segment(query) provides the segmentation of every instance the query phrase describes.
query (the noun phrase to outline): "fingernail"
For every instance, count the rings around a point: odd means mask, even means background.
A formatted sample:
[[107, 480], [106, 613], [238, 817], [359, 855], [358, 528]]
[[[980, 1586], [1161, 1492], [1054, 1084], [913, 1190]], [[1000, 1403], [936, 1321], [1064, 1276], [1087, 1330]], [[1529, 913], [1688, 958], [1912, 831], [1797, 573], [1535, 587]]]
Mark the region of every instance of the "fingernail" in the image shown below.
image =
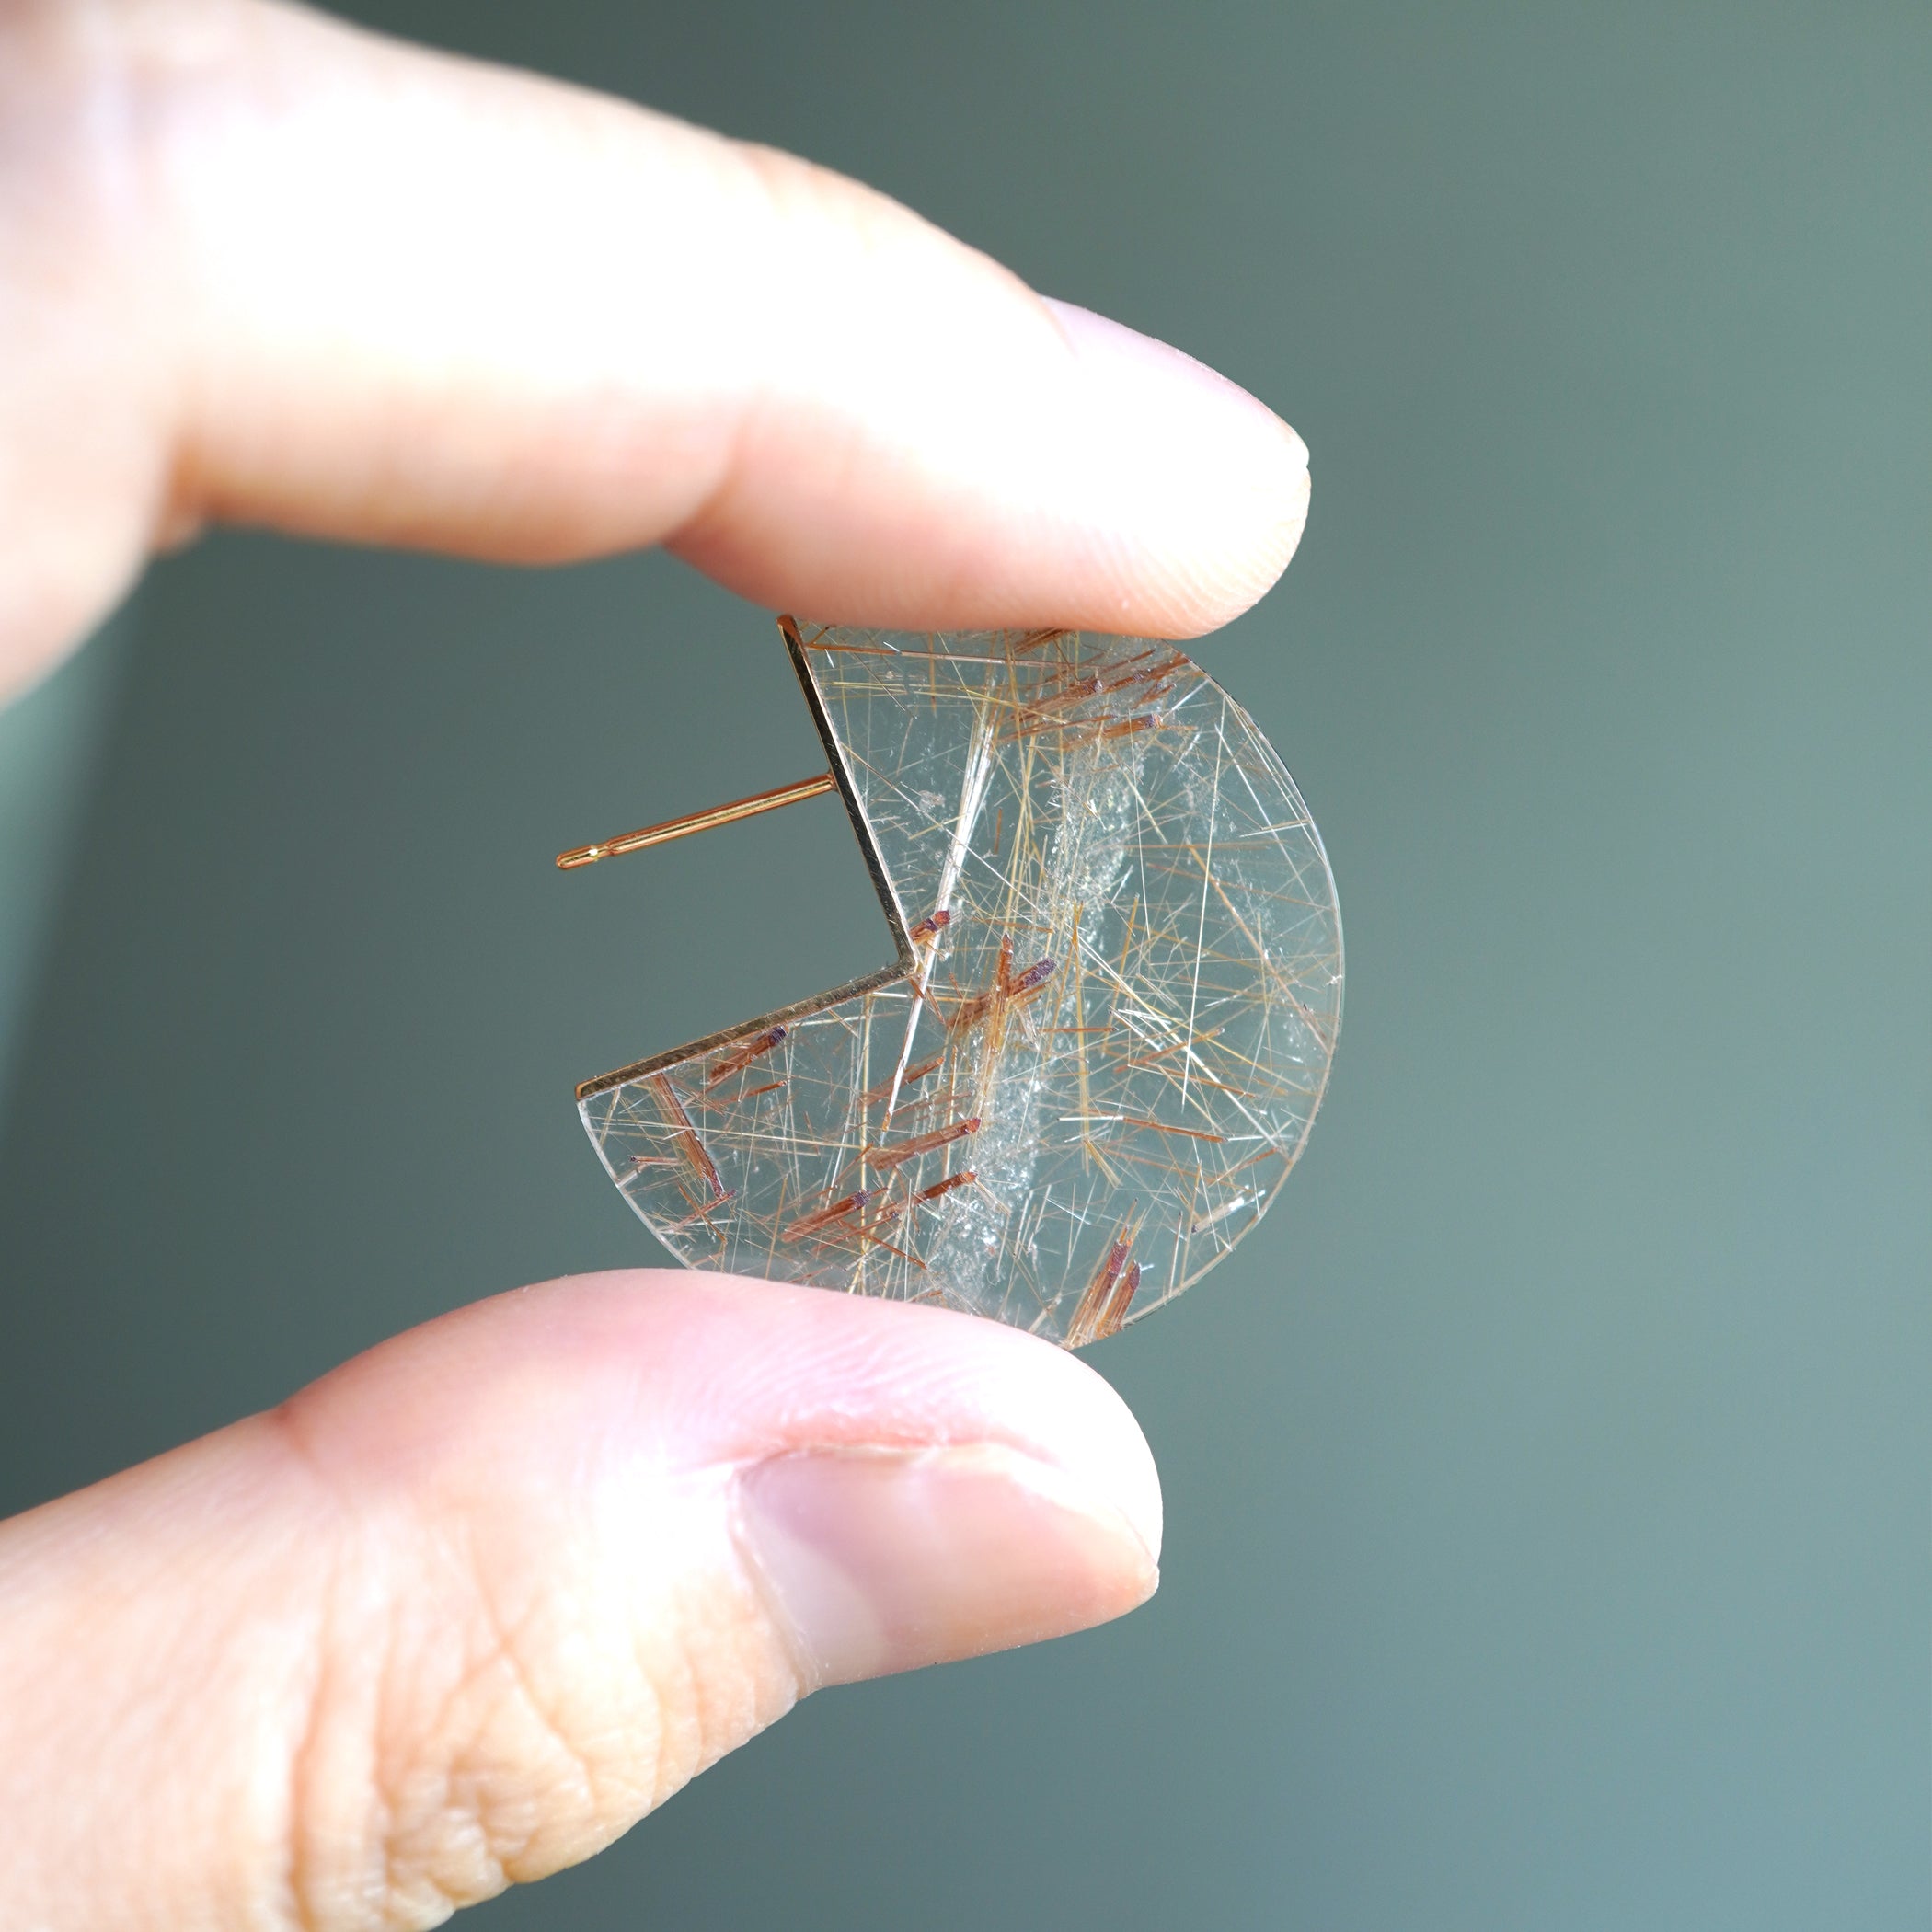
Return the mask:
[[1084, 367], [1103, 384], [1120, 380], [1137, 401], [1136, 415], [1158, 408], [1163, 395], [1187, 412], [1190, 424], [1198, 430], [1204, 407], [1224, 431], [1247, 438], [1259, 438], [1267, 446], [1271, 464], [1290, 469], [1306, 469], [1309, 452], [1297, 432], [1245, 389], [1179, 350], [1091, 311], [1049, 297], [1043, 299]]
[[849, 1682], [996, 1650], [1081, 1629], [1123, 1614], [1152, 1595], [1159, 1578], [1149, 1538], [1115, 1500], [1034, 1457], [996, 1444], [917, 1450], [824, 1450], [777, 1457], [747, 1468], [740, 1477], [738, 1529], [742, 1547], [793, 1641], [802, 1673], [813, 1686]]

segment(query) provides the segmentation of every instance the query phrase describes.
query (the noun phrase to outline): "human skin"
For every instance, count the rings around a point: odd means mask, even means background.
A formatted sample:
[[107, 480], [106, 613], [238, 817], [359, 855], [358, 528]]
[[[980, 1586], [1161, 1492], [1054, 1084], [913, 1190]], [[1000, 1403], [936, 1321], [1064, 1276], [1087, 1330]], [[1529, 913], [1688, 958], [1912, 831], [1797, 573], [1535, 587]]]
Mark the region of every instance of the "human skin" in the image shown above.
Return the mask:
[[[1049, 623], [1182, 638], [1225, 623], [1272, 584], [1298, 543], [1307, 501], [1306, 450], [1268, 408], [1178, 352], [1031, 290], [891, 201], [819, 168], [579, 90], [419, 51], [259, 0], [0, 0], [0, 695], [40, 676], [125, 593], [149, 556], [218, 521], [535, 563], [661, 543], [750, 598], [860, 623], [938, 627]], [[587, 1857], [811, 1689], [1062, 1634], [1131, 1610], [1156, 1585], [1161, 1497], [1144, 1440], [1108, 1385], [1069, 1355], [994, 1323], [744, 1280], [645, 1271], [556, 1282], [482, 1303], [384, 1344], [266, 1413], [0, 1525], [0, 1928], [411, 1927]]]

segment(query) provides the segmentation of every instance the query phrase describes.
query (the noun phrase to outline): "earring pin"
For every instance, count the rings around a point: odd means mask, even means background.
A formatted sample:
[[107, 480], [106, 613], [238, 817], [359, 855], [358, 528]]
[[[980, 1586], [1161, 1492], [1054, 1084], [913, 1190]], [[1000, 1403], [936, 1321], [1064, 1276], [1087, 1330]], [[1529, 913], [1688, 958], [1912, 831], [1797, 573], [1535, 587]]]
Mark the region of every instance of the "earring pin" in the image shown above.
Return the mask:
[[558, 853], [555, 862], [559, 870], [569, 871], [765, 813], [835, 791], [837, 780], [828, 772], [713, 808], [691, 813], [602, 842]]

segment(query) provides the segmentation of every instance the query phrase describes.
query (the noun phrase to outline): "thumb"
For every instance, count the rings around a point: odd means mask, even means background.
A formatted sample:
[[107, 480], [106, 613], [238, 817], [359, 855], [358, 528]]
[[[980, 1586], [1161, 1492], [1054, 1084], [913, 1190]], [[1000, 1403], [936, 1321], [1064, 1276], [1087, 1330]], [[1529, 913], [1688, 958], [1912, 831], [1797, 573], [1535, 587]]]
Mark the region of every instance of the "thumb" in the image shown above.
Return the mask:
[[573, 1279], [486, 1302], [382, 1346], [265, 1414], [0, 1527], [0, 1925], [53, 1928], [231, 1925], [325, 1928], [409, 1927], [587, 1857], [811, 1689], [1045, 1638], [1121, 1615], [1155, 1589], [1161, 1502], [1146, 1444], [1111, 1389], [1071, 1357], [1015, 1331], [966, 1317], [720, 1277], [650, 1272]]

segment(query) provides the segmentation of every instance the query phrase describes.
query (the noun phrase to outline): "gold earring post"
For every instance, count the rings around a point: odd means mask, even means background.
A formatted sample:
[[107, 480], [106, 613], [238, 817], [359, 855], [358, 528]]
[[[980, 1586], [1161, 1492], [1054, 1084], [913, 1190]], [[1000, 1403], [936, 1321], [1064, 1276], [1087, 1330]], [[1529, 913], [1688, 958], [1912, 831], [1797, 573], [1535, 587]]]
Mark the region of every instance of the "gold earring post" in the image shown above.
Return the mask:
[[583, 868], [607, 857], [618, 857], [830, 793], [837, 787], [830, 771], [720, 806], [695, 812], [599, 843], [558, 853], [555, 862], [558, 869], [567, 871]]

